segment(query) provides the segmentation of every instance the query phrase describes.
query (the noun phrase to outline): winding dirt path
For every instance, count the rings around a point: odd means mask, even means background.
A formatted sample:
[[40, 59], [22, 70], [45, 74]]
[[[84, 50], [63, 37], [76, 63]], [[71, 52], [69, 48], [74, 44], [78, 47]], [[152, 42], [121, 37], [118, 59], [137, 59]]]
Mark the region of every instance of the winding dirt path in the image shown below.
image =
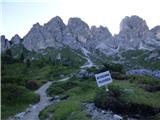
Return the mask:
[[47, 97], [46, 91], [48, 88], [48, 87], [53, 83], [49, 81], [49, 82], [46, 83], [35, 92], [36, 93], [39, 95], [40, 95], [40, 99], [39, 103], [36, 104], [32, 106], [29, 106], [25, 111], [20, 113], [16, 115], [12, 118], [7, 119], [9, 120], [39, 120], [39, 117], [38, 116], [41, 110], [42, 110], [46, 107], [51, 104], [52, 104], [54, 103], [49, 101], [49, 97]]
[[35, 92], [39, 95], [40, 95], [40, 102], [32, 107], [31, 106], [31, 111], [27, 113], [22, 117], [24, 118], [20, 120], [39, 120], [39, 117], [38, 116], [41, 110], [42, 110], [49, 105], [52, 104], [49, 100], [49, 99], [46, 94], [46, 91], [48, 88], [52, 83], [53, 82], [48, 82], [42, 86], [42, 87]]
[[8, 118], [7, 120], [39, 120], [39, 116], [38, 116], [40, 112], [41, 111], [46, 107], [52, 104], [54, 104], [54, 102], [48, 100], [52, 97], [47, 97], [46, 91], [52, 83], [56, 82], [60, 82], [68, 80], [71, 77], [66, 77], [66, 78], [56, 81], [53, 82], [49, 81], [42, 86], [36, 91], [34, 92], [40, 96], [40, 100], [39, 103], [38, 103], [34, 105], [29, 106], [25, 111], [17, 114], [13, 117]]
[[[34, 105], [29, 106], [25, 111], [17, 114], [13, 117], [8, 118], [7, 120], [39, 120], [39, 116], [38, 116], [40, 112], [41, 111], [46, 107], [54, 103], [49, 101], [49, 97], [47, 97], [46, 91], [53, 82], [49, 81], [42, 86], [36, 91], [34, 92], [37, 93], [39, 96], [40, 94], [40, 99], [39, 103], [38, 103]], [[93, 66], [93, 62], [90, 59], [88, 55], [89, 53], [89, 51], [88, 51], [84, 48], [82, 49], [85, 56], [85, 58], [87, 61], [88, 62], [84, 65], [80, 67], [81, 69], [91, 67]], [[68, 80], [71, 77], [67, 77], [58, 81], [55, 82], [60, 82]]]

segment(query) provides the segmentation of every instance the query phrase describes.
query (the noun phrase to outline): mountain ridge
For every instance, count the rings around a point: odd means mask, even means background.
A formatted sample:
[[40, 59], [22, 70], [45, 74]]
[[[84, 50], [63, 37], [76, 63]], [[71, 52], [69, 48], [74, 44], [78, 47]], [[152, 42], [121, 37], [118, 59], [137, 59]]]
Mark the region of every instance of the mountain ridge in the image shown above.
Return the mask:
[[137, 49], [152, 50], [159, 49], [160, 45], [160, 26], [157, 26], [149, 30], [149, 29], [146, 22], [141, 18], [138, 16], [134, 15], [130, 17], [127, 16], [123, 19], [122, 20], [120, 24], [120, 32], [117, 34], [113, 36], [110, 32], [107, 27], [100, 26], [98, 27], [95, 26], [89, 27], [88, 24], [79, 18], [75, 17], [68, 20], [68, 24], [66, 26], [64, 23], [62, 19], [58, 16], [55, 17], [43, 25], [41, 25], [38, 23], [34, 24], [33, 26], [27, 34], [22, 38], [21, 38], [17, 35], [13, 36], [11, 40], [12, 41], [7, 40], [3, 34], [1, 37], [1, 52], [3, 52], [8, 49], [17, 44], [23, 44], [24, 47], [30, 51], [34, 51], [38, 52], [41, 49], [45, 49], [49, 47], [58, 48], [62, 48], [67, 46], [73, 49], [80, 49], [84, 47], [89, 50], [91, 49], [94, 50], [98, 50], [106, 55], [113, 55], [117, 53], [121, 50], [139, 50]]

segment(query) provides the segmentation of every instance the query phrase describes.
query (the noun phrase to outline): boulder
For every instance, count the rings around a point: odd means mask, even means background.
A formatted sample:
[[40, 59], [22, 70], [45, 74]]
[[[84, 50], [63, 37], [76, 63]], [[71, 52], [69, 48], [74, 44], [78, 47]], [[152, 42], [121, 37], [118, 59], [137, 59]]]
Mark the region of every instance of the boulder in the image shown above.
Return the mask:
[[133, 69], [135, 70], [130, 70], [126, 73], [132, 75], [142, 75], [151, 76], [156, 78], [160, 78], [160, 71], [156, 70], [158, 71], [154, 71], [147, 69]]
[[85, 69], [81, 69], [79, 73], [77, 75], [78, 78], [92, 78], [96, 75], [92, 72], [90, 72]]

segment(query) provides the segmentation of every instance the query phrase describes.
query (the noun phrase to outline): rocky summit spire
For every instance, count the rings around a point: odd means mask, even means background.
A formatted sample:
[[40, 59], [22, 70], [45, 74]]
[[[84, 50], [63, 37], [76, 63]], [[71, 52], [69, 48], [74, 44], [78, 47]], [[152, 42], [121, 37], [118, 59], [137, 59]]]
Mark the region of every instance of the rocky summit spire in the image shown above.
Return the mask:
[[77, 17], [73, 18], [70, 18], [68, 22], [68, 27], [70, 31], [73, 35], [79, 42], [86, 43], [89, 38], [91, 34], [89, 27], [87, 24], [88, 23], [86, 23], [79, 18], [75, 18]]
[[96, 46], [100, 43], [101, 43], [105, 44], [106, 40], [111, 37], [112, 37], [112, 35], [108, 29], [107, 27], [99, 26], [100, 27], [92, 26], [91, 28], [91, 32], [92, 36], [91, 36], [90, 40], [87, 41], [88, 45], [92, 47], [92, 48], [96, 48]]
[[28, 49], [29, 50], [37, 51], [41, 49], [44, 49], [48, 47], [54, 47], [55, 45], [55, 41], [54, 39], [48, 31], [42, 26], [38, 23], [34, 24], [33, 26], [26, 36], [24, 36], [23, 41], [24, 47]]
[[134, 15], [130, 17], [127, 16], [121, 21], [120, 26], [120, 30], [119, 34], [115, 36], [115, 38], [119, 43], [119, 48], [126, 50], [131, 49], [138, 49], [140, 45], [141, 43], [142, 45], [142, 39], [145, 34], [149, 31], [149, 29], [145, 21], [141, 18], [135, 15]]
[[65, 29], [66, 25], [64, 24], [62, 19], [58, 16], [57, 16], [53, 18], [49, 21], [49, 22], [44, 25], [46, 29], [52, 36], [56, 41], [61, 42], [63, 38], [62, 37], [62, 31]]
[[131, 38], [134, 37], [142, 38], [142, 37], [149, 29], [146, 23], [146, 21], [139, 17], [135, 15], [134, 15], [130, 17], [127, 16], [121, 21], [120, 26], [120, 33], [124, 33], [130, 36], [127, 36]]
[[[93, 26], [90, 28], [87, 23], [86, 23], [82, 20], [79, 18], [75, 17], [68, 20], [68, 24], [66, 25], [64, 24], [62, 19], [58, 16], [57, 16], [53, 18], [47, 23], [43, 25], [41, 25], [38, 23], [34, 24], [33, 26], [28, 33], [24, 37], [22, 42], [25, 48], [32, 51], [38, 51], [41, 49], [46, 49], [47, 47], [58, 48], [64, 47], [67, 46], [73, 49], [80, 49], [83, 47], [94, 50], [98, 49], [99, 50], [106, 54], [110, 54], [120, 51], [118, 50], [141, 49], [147, 49], [151, 50], [155, 49], [160, 48], [160, 27], [158, 26], [150, 30], [149, 29], [145, 21], [141, 18], [135, 15], [129, 17], [127, 16], [121, 21], [120, 26], [120, 31], [118, 35], [112, 36], [107, 27], [102, 27], [104, 26], [97, 27]], [[2, 45], [2, 49], [5, 50], [10, 47], [10, 43], [3, 37], [2, 36], [1, 41], [3, 41]], [[20, 43], [20, 37], [17, 35], [13, 37], [11, 41], [12, 41], [13, 45], [16, 44]]]
[[53, 18], [49, 21], [49, 22], [44, 25], [54, 27], [56, 26], [61, 28], [59, 29], [63, 30], [65, 27], [65, 25], [62, 19], [58, 16], [57, 16]]
[[10, 48], [10, 46], [11, 46], [9, 41], [6, 39], [4, 35], [2, 35], [1, 38], [1, 52], [3, 52]]
[[11, 38], [11, 42], [14, 44], [19, 44], [21, 41], [21, 39], [19, 35], [17, 34]]

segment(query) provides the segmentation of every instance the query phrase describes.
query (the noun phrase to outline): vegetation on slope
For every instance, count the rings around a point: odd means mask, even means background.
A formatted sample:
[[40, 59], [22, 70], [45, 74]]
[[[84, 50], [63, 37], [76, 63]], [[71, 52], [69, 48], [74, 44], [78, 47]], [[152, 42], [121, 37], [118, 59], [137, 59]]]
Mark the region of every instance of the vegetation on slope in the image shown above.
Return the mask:
[[[9, 50], [2, 54], [2, 75], [1, 79], [2, 87], [2, 118], [5, 118], [16, 113], [24, 110], [29, 104], [33, 104], [36, 102], [38, 102], [39, 98], [34, 92], [37, 88], [41, 86], [46, 80], [56, 80], [64, 77], [78, 70], [80, 65], [84, 64], [85, 60], [77, 55], [71, 50], [67, 48], [62, 49], [59, 51], [53, 51], [51, 55], [51, 53], [44, 55], [41, 54], [43, 53], [38, 53], [30, 52], [25, 49], [21, 46], [17, 46], [17, 48]], [[58, 54], [61, 54], [61, 59], [57, 59]], [[54, 52], [55, 56], [52, 56]], [[75, 57], [70, 57], [73, 56]], [[17, 96], [16, 98], [14, 97]]]
[[[160, 91], [159, 87], [153, 91], [151, 91], [158, 85], [160, 86], [160, 84], [159, 80], [154, 78], [143, 76], [125, 76], [122, 69], [118, 69], [119, 70], [123, 72], [119, 73], [118, 71], [119, 75], [124, 75], [125, 79], [121, 79], [122, 77], [120, 76], [113, 80], [114, 82], [110, 84], [109, 83], [108, 89], [109, 87], [109, 92], [106, 92], [104, 87], [100, 88], [97, 87], [95, 78], [84, 78], [86, 79], [78, 78], [74, 77], [67, 81], [54, 83], [50, 87], [47, 91], [48, 95], [53, 97], [54, 96], [59, 95], [61, 99], [65, 96], [68, 96], [67, 99], [63, 100], [56, 104], [52, 105], [41, 111], [40, 115], [40, 119], [44, 120], [42, 119], [48, 118], [51, 120], [72, 120], [77, 119], [82, 120], [84, 119], [91, 120], [91, 116], [87, 115], [84, 111], [84, 103], [89, 102], [95, 102], [96, 106], [100, 108], [108, 110], [109, 109], [113, 110], [115, 113], [122, 114], [123, 117], [127, 116], [132, 117], [136, 117], [142, 119], [148, 119], [153, 120], [157, 118], [159, 118], [160, 104], [159, 105], [160, 97]], [[106, 68], [105, 70], [109, 70], [113, 73], [112, 78], [115, 72], [117, 74], [117, 70], [113, 68], [117, 65], [115, 64], [112, 66], [110, 63], [110, 69]], [[92, 68], [89, 71], [93, 72], [100, 71], [104, 70], [104, 68], [101, 70], [96, 70]], [[152, 90], [150, 91], [143, 86], [149, 86]]]
[[[96, 106], [105, 109], [110, 109], [114, 111], [115, 112], [123, 114], [124, 116], [126, 115], [130, 115], [130, 116], [148, 119], [148, 118], [153, 119], [154, 119], [153, 116], [154, 116], [160, 112], [160, 102], [159, 104], [160, 98], [160, 83], [158, 79], [142, 76], [128, 76], [128, 79], [123, 81], [117, 80], [108, 86], [109, 90], [109, 92], [107, 92], [103, 91], [96, 96], [95, 101]], [[143, 86], [148, 86], [146, 85], [150, 85], [151, 91], [149, 91]], [[158, 85], [159, 87], [157, 90], [153, 91], [154, 87]]]
[[[123, 60], [121, 61], [124, 61], [124, 65], [126, 69], [139, 69], [143, 68], [155, 70], [160, 70], [160, 62], [159, 58], [158, 60], [156, 56], [155, 58], [150, 56], [155, 53], [153, 53], [148, 51], [140, 50], [129, 50], [131, 51], [122, 52], [122, 56]], [[158, 51], [155, 51], [157, 55], [158, 53], [159, 55]]]
[[74, 77], [70, 79], [70, 80], [62, 82], [58, 82], [51, 85], [47, 92], [49, 96], [53, 96], [58, 95], [61, 97], [65, 96], [69, 96], [68, 99], [60, 101], [58, 104], [55, 104], [48, 107], [42, 111], [41, 111], [40, 115], [40, 119], [42, 119], [42, 120], [49, 117], [50, 114], [53, 116], [49, 119], [58, 120], [88, 120], [92, 119], [83, 111], [84, 108], [83, 103], [88, 102], [92, 102], [96, 94], [96, 91], [98, 91], [98, 88], [96, 87], [96, 83], [94, 79], [90, 79], [82, 80], [75, 77]]

